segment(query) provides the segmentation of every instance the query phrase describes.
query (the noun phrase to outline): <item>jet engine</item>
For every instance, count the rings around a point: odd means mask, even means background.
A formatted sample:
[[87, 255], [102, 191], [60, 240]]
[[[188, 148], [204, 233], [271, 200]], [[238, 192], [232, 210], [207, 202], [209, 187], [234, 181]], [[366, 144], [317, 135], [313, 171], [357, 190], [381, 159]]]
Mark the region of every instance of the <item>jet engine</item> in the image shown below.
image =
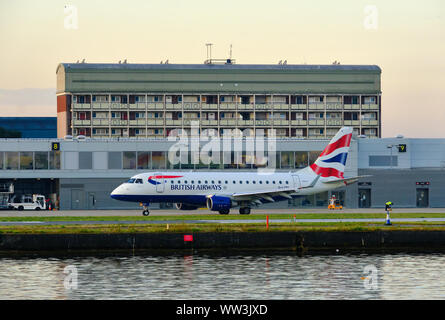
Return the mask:
[[212, 196], [208, 198], [207, 197], [206, 204], [208, 209], [214, 211], [229, 210], [232, 206], [232, 202], [230, 198], [229, 197], [217, 196]]

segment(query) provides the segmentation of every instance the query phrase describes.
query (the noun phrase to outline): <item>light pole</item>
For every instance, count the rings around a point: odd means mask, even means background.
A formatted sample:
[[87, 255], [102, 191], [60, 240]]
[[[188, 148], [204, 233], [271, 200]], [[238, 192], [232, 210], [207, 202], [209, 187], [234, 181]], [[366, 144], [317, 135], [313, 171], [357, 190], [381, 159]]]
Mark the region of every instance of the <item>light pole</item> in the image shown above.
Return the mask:
[[392, 157], [392, 148], [394, 147], [398, 147], [398, 145], [389, 144], [388, 146], [387, 144], [387, 148], [391, 149], [390, 150], [390, 167], [392, 170], [392, 162], [393, 164]]

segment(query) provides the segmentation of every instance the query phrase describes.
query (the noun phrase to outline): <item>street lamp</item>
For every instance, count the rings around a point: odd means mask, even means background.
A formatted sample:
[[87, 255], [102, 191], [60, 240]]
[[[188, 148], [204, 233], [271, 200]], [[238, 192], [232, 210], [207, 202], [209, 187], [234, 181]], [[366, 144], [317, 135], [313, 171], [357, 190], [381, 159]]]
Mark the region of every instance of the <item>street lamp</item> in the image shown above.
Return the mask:
[[398, 147], [398, 145], [389, 144], [388, 146], [387, 144], [387, 148], [391, 149], [390, 150], [390, 167], [392, 170], [392, 162], [393, 164], [392, 157], [392, 148], [394, 147]]

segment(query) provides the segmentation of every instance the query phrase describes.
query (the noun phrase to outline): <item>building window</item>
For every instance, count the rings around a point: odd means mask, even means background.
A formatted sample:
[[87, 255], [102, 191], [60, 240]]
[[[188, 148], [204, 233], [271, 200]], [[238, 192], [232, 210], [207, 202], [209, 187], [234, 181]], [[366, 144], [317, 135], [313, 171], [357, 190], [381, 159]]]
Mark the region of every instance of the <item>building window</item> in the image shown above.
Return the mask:
[[19, 153], [17, 152], [5, 152], [5, 169], [10, 170], [18, 170], [19, 166]]
[[138, 169], [150, 169], [151, 167], [151, 156], [150, 152], [138, 152], [137, 159], [137, 165]]
[[136, 152], [132, 151], [124, 151], [123, 154], [123, 169], [136, 169]]
[[369, 164], [370, 168], [372, 166], [398, 166], [398, 156], [389, 156], [384, 155], [380, 156], [369, 156]]
[[49, 166], [49, 163], [48, 152], [35, 152], [34, 155], [35, 165], [35, 169], [38, 170], [47, 170]]
[[79, 169], [92, 169], [92, 152], [79, 152]]
[[122, 152], [108, 152], [108, 169], [122, 169]]
[[51, 153], [50, 151], [49, 161], [50, 159], [49, 163], [50, 167], [49, 168], [53, 170], [58, 170], [61, 168], [60, 163], [60, 151], [52, 151]]
[[152, 154], [152, 163], [153, 169], [166, 169], [166, 153], [162, 151], [163, 152], [157, 152], [153, 151]]
[[23, 170], [32, 170], [33, 168], [33, 152], [20, 152], [20, 169]]

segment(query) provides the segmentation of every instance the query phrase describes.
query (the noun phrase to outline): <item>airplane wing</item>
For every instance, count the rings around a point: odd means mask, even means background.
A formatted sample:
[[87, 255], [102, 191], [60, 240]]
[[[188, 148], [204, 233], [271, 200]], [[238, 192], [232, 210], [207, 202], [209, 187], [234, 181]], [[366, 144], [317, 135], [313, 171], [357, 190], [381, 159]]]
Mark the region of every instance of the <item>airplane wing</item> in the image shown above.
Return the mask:
[[[278, 190], [274, 191], [268, 190], [261, 191], [261, 190], [253, 192], [243, 192], [230, 194], [228, 195], [232, 200], [237, 201], [249, 201], [254, 202], [258, 204], [262, 204], [261, 199], [270, 202], [276, 202], [272, 197], [280, 196], [288, 199], [292, 199], [292, 195], [297, 195], [296, 191], [292, 189], [286, 190]], [[298, 189], [303, 189], [310, 188], [314, 187], [320, 177], [318, 174], [308, 186], [302, 186]]]

